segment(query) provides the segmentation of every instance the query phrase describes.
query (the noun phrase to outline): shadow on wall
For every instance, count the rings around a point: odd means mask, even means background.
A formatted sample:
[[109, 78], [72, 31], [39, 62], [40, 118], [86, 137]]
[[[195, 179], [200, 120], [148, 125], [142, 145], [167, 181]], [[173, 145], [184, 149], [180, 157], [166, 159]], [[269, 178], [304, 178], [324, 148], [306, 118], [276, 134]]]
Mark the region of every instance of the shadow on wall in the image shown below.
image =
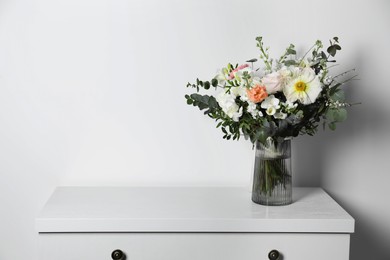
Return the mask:
[[386, 237], [385, 230], [374, 228], [377, 226], [370, 223], [371, 218], [367, 216], [373, 214], [369, 210], [368, 212], [363, 209], [358, 209], [348, 206], [348, 202], [347, 202], [342, 199], [332, 195], [335, 199], [337, 201], [354, 217], [355, 221], [355, 233], [351, 235], [350, 252], [350, 260], [390, 260], [390, 252], [388, 246], [388, 239], [380, 239]]
[[[379, 100], [383, 100], [378, 91], [372, 91], [368, 94], [363, 88], [370, 80], [371, 75], [363, 75], [359, 72], [359, 77], [365, 80], [349, 82], [344, 88], [348, 101], [355, 102], [361, 101], [362, 104], [348, 109], [348, 120], [340, 124], [338, 129], [333, 133], [329, 130], [323, 132], [321, 128], [315, 137], [305, 136], [295, 139], [293, 149], [293, 169], [295, 186], [321, 186], [355, 218], [355, 232], [351, 237], [351, 260], [364, 260], [371, 259], [390, 260], [390, 251], [388, 243], [390, 228], [387, 223], [378, 223], [384, 214], [389, 214], [390, 207], [374, 195], [369, 193], [373, 191], [383, 194], [388, 190], [388, 178], [377, 175], [378, 181], [377, 186], [372, 186], [371, 178], [366, 175], [367, 168], [364, 159], [366, 155], [368, 160], [383, 161], [383, 165], [378, 165], [374, 172], [385, 167], [386, 155], [376, 159], [375, 150], [379, 145], [384, 150], [390, 130], [390, 119], [388, 109]], [[333, 162], [335, 154], [343, 156], [357, 166], [354, 173], [345, 173], [342, 177], [328, 171], [334, 167], [329, 167], [327, 157], [331, 156]], [[356, 151], [351, 155], [342, 155], [342, 151], [334, 150], [338, 147], [348, 147], [352, 145], [357, 148], [362, 140], [368, 143], [373, 142], [369, 147], [364, 147], [364, 151], [355, 158], [350, 156], [356, 156]], [[364, 208], [367, 201], [358, 201], [364, 196], [361, 192], [366, 192], [368, 196], [372, 196], [372, 203], [369, 210]], [[365, 63], [357, 61], [355, 65], [363, 71], [370, 72], [370, 68], [363, 68]], [[388, 89], [384, 86], [376, 85], [374, 89]], [[341, 187], [346, 187], [342, 192], [331, 192], [337, 190]], [[345, 165], [335, 168], [341, 171]], [[355, 182], [350, 181], [354, 178], [360, 178]], [[368, 185], [367, 191], [361, 190]]]
[[[384, 154], [380, 152], [386, 150], [388, 135], [390, 128], [389, 106], [378, 101], [383, 100], [383, 95], [387, 95], [387, 91], [388, 87], [384, 85], [383, 80], [379, 80], [376, 86], [372, 86], [373, 77], [384, 77], [385, 75], [375, 72], [363, 61], [368, 61], [370, 57], [363, 57], [364, 51], [362, 50], [355, 63], [355, 65], [367, 74], [360, 74], [361, 82], [347, 86], [347, 95], [353, 100], [361, 100], [362, 104], [356, 107], [356, 111], [351, 111], [347, 126], [333, 142], [345, 142], [345, 146], [350, 142], [357, 142], [364, 140], [370, 144], [357, 159], [362, 161], [355, 162], [361, 166], [362, 171], [355, 173], [360, 179], [358, 184], [350, 183], [354, 187], [346, 189], [352, 191], [349, 197], [334, 196], [355, 219], [355, 232], [351, 237], [351, 259], [356, 260], [365, 260], [369, 259], [390, 260], [390, 251], [388, 242], [390, 238], [390, 227], [387, 222], [381, 222], [382, 217], [390, 214], [390, 205], [377, 197], [384, 196], [388, 189], [388, 177], [385, 175], [380, 175], [380, 171], [385, 167], [388, 159], [388, 153]], [[368, 169], [365, 157], [369, 161], [378, 162], [377, 166], [373, 168], [369, 174], [376, 174], [376, 180], [373, 186], [372, 178], [367, 173]], [[361, 203], [354, 198], [354, 194], [358, 193], [362, 194], [370, 199]], [[367, 92], [367, 85], [371, 90]], [[328, 143], [329, 149], [331, 149], [331, 144]], [[370, 209], [366, 208], [368, 202]], [[377, 91], [382, 89], [386, 92]]]
[[[348, 197], [335, 194], [330, 191], [332, 184], [334, 184], [336, 175], [332, 177], [329, 185], [325, 179], [329, 177], [324, 172], [320, 179], [321, 186], [325, 188], [330, 195], [348, 212], [352, 215], [355, 220], [355, 233], [351, 235], [350, 259], [357, 260], [365, 260], [369, 259], [382, 260], [390, 260], [390, 251], [388, 243], [390, 228], [387, 223], [381, 223], [378, 217], [382, 214], [389, 214], [390, 208], [383, 200], [388, 198], [378, 199], [376, 195], [379, 189], [382, 193], [387, 192], [387, 185], [388, 181], [377, 176], [379, 181], [376, 187], [371, 186], [371, 178], [364, 172], [354, 173], [359, 179], [359, 184], [354, 183], [353, 181], [348, 184], [348, 180], [343, 179], [342, 186], [349, 185], [351, 186], [346, 188], [350, 193]], [[331, 153], [334, 149], [333, 145], [343, 143], [347, 146], [353, 142], [367, 138], [367, 134], [376, 138], [368, 137], [376, 142], [383, 136], [390, 131], [390, 120], [386, 111], [375, 105], [375, 102], [369, 102], [364, 101], [363, 107], [349, 113], [349, 118], [345, 128], [335, 134], [333, 139], [330, 135], [324, 138], [321, 148], [322, 153], [325, 157], [327, 153]], [[367, 201], [360, 203], [354, 194], [363, 192], [368, 193], [367, 196], [371, 196], [372, 202], [369, 209], [365, 208]], [[367, 191], [362, 191], [362, 181], [368, 185]], [[375, 155], [376, 151], [372, 151], [372, 156], [367, 160], [376, 160]], [[366, 163], [357, 161], [352, 163], [363, 165]], [[368, 194], [375, 189], [374, 194]], [[376, 97], [369, 97], [373, 101]], [[370, 174], [376, 172], [375, 168]], [[368, 100], [366, 95], [364, 100]], [[383, 228], [378, 228], [378, 226], [383, 226]], [[362, 159], [363, 156], [356, 159]], [[351, 96], [349, 92], [347, 96]]]
[[293, 186], [301, 187], [310, 186], [320, 186], [320, 179], [323, 174], [323, 162], [321, 154], [321, 147], [322, 141], [320, 134], [317, 136], [299, 136], [293, 140], [292, 150]]

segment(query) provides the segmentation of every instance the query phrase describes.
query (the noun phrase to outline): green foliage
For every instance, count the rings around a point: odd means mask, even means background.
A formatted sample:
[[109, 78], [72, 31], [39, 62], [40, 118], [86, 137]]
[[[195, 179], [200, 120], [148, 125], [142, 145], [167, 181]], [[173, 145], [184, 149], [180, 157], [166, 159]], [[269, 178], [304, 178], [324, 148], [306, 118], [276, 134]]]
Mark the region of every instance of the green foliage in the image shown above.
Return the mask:
[[330, 40], [330, 45], [327, 49], [327, 52], [333, 57], [335, 56], [337, 51], [342, 49], [338, 43], [338, 37], [334, 37], [332, 42], [332, 40]]
[[262, 37], [257, 37], [256, 39], [257, 43], [257, 47], [259, 48], [261, 52], [260, 57], [263, 61], [266, 67], [266, 70], [271, 71], [272, 71], [272, 59], [271, 61], [269, 57], [268, 50], [270, 48], [265, 48], [263, 42]]

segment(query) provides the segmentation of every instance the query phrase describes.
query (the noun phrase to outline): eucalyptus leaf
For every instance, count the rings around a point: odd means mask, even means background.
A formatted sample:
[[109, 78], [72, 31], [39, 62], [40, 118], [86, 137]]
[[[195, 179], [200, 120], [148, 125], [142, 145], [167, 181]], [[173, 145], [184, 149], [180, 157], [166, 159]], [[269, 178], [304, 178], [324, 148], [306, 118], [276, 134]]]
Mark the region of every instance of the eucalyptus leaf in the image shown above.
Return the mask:
[[211, 80], [211, 84], [213, 87], [217, 87], [218, 83], [218, 80], [215, 78]]
[[213, 96], [210, 96], [208, 102], [209, 107], [214, 109], [219, 107], [219, 106], [216, 100]]
[[343, 108], [337, 108], [339, 109], [335, 109], [334, 116], [334, 121], [338, 122], [342, 122], [346, 120], [347, 118], [347, 110]]
[[337, 49], [335, 45], [332, 45], [327, 48], [327, 52], [333, 57], [335, 56]]
[[347, 110], [344, 108], [329, 108], [325, 115], [327, 120], [327, 121], [332, 122], [341, 122], [346, 120], [347, 118]]
[[345, 100], [345, 95], [343, 90], [339, 89], [331, 95], [331, 99], [334, 101], [344, 102]]
[[332, 131], [336, 130], [336, 123], [333, 122], [328, 124], [329, 129], [333, 130]]
[[251, 62], [249, 63], [257, 62], [257, 59], [255, 58], [248, 60], [245, 62]]
[[288, 48], [286, 52], [287, 54], [291, 55], [295, 55], [296, 53], [296, 51], [294, 49], [290, 48]]
[[268, 138], [268, 135], [266, 131], [264, 130], [266, 129], [260, 129], [256, 131], [255, 139], [259, 141], [264, 144], [265, 143], [267, 138]]
[[210, 82], [209, 81], [205, 81], [204, 83], [204, 87], [207, 91], [210, 87]]
[[296, 65], [296, 61], [294, 60], [288, 60], [284, 62], [284, 65], [287, 66]]

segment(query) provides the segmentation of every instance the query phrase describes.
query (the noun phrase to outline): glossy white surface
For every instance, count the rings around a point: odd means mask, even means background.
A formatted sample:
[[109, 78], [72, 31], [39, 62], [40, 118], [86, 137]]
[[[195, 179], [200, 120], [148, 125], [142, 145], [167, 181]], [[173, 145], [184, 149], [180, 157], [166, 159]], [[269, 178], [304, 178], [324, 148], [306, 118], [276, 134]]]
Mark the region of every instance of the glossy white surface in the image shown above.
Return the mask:
[[293, 204], [287, 206], [273, 207], [268, 207], [255, 204], [250, 199], [251, 194], [246, 189], [233, 187], [145, 187], [141, 188], [117, 187], [58, 187], [36, 220], [36, 225], [38, 232], [284, 232], [349, 233], [354, 232], [354, 219], [347, 213], [327, 194], [321, 188], [294, 188], [293, 195]]

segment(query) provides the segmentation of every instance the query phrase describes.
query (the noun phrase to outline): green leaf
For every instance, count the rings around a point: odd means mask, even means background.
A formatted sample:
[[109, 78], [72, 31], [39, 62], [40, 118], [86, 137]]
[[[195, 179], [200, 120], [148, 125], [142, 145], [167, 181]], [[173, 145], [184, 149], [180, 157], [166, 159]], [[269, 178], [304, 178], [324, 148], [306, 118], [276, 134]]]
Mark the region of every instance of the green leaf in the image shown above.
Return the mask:
[[332, 45], [327, 48], [327, 52], [333, 57], [335, 56], [337, 49], [335, 45]]
[[296, 51], [294, 49], [288, 48], [286, 52], [288, 55], [295, 55], [296, 53]]
[[201, 96], [201, 102], [205, 103], [206, 104], [210, 103], [209, 102], [209, 98], [211, 98], [207, 95], [203, 95], [205, 96]]
[[249, 63], [257, 62], [257, 59], [255, 58], [248, 60], [245, 62], [251, 62]]
[[219, 108], [219, 105], [215, 98], [212, 96], [210, 96], [208, 102], [209, 107], [214, 109]]
[[213, 87], [217, 87], [218, 83], [218, 80], [214, 78], [214, 79], [211, 80], [211, 84]]
[[282, 133], [288, 129], [288, 121], [286, 120], [279, 120], [278, 125], [278, 129], [276, 130], [278, 133]]
[[345, 101], [345, 95], [343, 90], [339, 89], [331, 95], [331, 98], [333, 101], [337, 101], [341, 102]]
[[210, 82], [209, 81], [205, 81], [204, 83], [204, 87], [207, 91], [210, 87]]
[[327, 120], [328, 121], [332, 123], [335, 122], [341, 122], [346, 120], [347, 118], [347, 110], [343, 108], [331, 108], [329, 109], [328, 109], [325, 115], [325, 116]]
[[333, 122], [328, 124], [329, 129], [333, 131], [336, 130], [336, 123]]
[[267, 131], [266, 133], [265, 129], [260, 128], [262, 129], [257, 130], [255, 135], [255, 139], [261, 142], [261, 143], [265, 143], [267, 138], [268, 138]]
[[330, 108], [325, 112], [325, 115], [324, 115], [327, 121], [332, 122], [336, 121], [334, 119], [334, 109]]
[[296, 61], [294, 60], [288, 60], [284, 62], [284, 65], [287, 66], [296, 65]]
[[341, 122], [346, 120], [347, 118], [347, 110], [343, 108], [338, 108], [340, 109], [336, 109], [334, 115], [334, 120], [337, 122]]

